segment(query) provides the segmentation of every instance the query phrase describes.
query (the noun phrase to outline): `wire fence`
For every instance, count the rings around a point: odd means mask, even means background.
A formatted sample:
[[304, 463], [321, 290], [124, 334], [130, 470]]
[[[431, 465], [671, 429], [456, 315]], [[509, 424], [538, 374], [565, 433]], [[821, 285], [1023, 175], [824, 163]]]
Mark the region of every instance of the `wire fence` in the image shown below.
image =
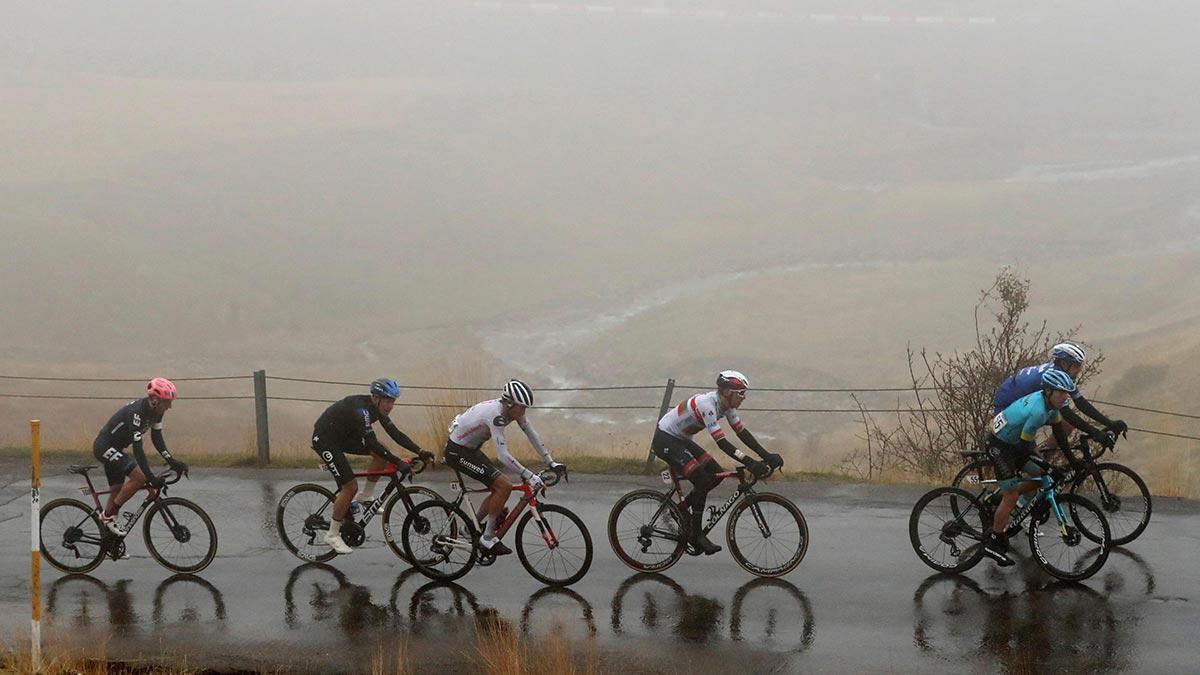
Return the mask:
[[[260, 455], [267, 456], [267, 402], [334, 403], [338, 397], [277, 395], [267, 394], [266, 382], [314, 385], [325, 387], [349, 387], [366, 390], [368, 382], [270, 375], [261, 370], [249, 375], [182, 377], [170, 378], [177, 382], [217, 382], [254, 381], [254, 393], [186, 396], [181, 398], [190, 401], [230, 401], [255, 400], [259, 435]], [[662, 414], [674, 390], [691, 391], [711, 390], [713, 386], [685, 385], [669, 380], [664, 384], [643, 384], [536, 388], [539, 392], [578, 393], [654, 391], [663, 393], [663, 405], [556, 404], [538, 405], [540, 410], [609, 412], [630, 411]], [[742, 407], [743, 412], [782, 414], [882, 414], [943, 413], [949, 411], [919, 403], [907, 407], [898, 402], [896, 407], [824, 407], [804, 406]], [[755, 393], [798, 394], [888, 394], [932, 392], [938, 388], [929, 386], [864, 386], [860, 387], [756, 387]], [[143, 383], [150, 378], [115, 378], [0, 374], [0, 380], [15, 382], [76, 383]], [[129, 396], [11, 392], [0, 392], [0, 399], [129, 401]], [[425, 384], [403, 384], [401, 389], [413, 391], [477, 393], [499, 391], [499, 386], [456, 386]], [[1094, 400], [1097, 404], [1179, 419], [1200, 420], [1200, 415], [1110, 401]], [[1138, 426], [1129, 430], [1150, 435], [1200, 441], [1200, 436]], [[453, 409], [462, 407], [451, 403], [397, 401], [396, 406], [404, 408]]]

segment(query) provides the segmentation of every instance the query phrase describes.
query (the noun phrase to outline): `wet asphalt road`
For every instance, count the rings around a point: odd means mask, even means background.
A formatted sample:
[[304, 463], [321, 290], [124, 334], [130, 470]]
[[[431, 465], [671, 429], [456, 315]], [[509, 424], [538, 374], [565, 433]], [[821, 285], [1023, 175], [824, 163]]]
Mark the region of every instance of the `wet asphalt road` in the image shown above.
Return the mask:
[[[280, 667], [311, 672], [363, 670], [379, 652], [403, 643], [411, 666], [427, 671], [462, 664], [478, 624], [496, 621], [525, 636], [546, 636], [556, 627], [594, 649], [605, 667], [631, 670], [929, 672], [1014, 670], [1035, 664], [1054, 669], [1194, 673], [1200, 660], [1200, 503], [1160, 497], [1149, 530], [1128, 549], [1117, 549], [1102, 572], [1082, 585], [1058, 584], [1038, 571], [1019, 542], [1020, 565], [1002, 570], [986, 561], [961, 578], [935, 575], [914, 556], [906, 536], [909, 510], [924, 488], [848, 484], [772, 482], [767, 487], [795, 499], [807, 517], [812, 543], [802, 565], [782, 580], [755, 580], [724, 553], [708, 558], [685, 558], [663, 576], [637, 575], [613, 556], [604, 531], [608, 510], [617, 497], [638, 484], [655, 485], [655, 477], [578, 477], [551, 492], [551, 500], [580, 512], [592, 533], [596, 553], [589, 575], [567, 591], [547, 590], [526, 574], [515, 557], [470, 572], [456, 585], [435, 585], [407, 568], [385, 546], [376, 520], [365, 547], [326, 566], [304, 565], [281, 546], [274, 528], [275, 506], [286, 488], [303, 481], [327, 482], [318, 470], [200, 470], [171, 493], [200, 502], [217, 523], [220, 541], [217, 560], [199, 577], [175, 577], [149, 557], [139, 534], [130, 537], [131, 560], [104, 563], [88, 577], [68, 577], [53, 569], [43, 570], [44, 630], [49, 637], [90, 645], [106, 643], [111, 659], [185, 659], [190, 665], [247, 668]], [[9, 544], [0, 553], [0, 630], [9, 643], [27, 640], [29, 615], [28, 486], [18, 466], [6, 465], [0, 533]], [[76, 494], [77, 477], [47, 466], [42, 501]], [[448, 495], [448, 474], [439, 471], [419, 481]], [[711, 501], [722, 500], [731, 488], [722, 486]]]

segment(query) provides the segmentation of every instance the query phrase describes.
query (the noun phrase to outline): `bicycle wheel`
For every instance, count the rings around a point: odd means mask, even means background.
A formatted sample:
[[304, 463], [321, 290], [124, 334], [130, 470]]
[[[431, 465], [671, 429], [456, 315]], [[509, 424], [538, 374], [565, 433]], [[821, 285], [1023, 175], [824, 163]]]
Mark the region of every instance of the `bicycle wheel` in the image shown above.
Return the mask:
[[[983, 499], [985, 495], [989, 495], [995, 491], [996, 487], [995, 483], [987, 483], [983, 481], [996, 481], [995, 465], [988, 459], [979, 459], [971, 462], [958, 472], [951, 483], [952, 487], [959, 488], [976, 495], [978, 499]], [[950, 504], [954, 515], [960, 515], [967, 505], [961, 504], [956, 500], [952, 500]]]
[[733, 507], [725, 530], [730, 552], [738, 564], [751, 573], [760, 577], [778, 577], [795, 569], [806, 554], [809, 543], [809, 534], [804, 516], [795, 504], [783, 496], [772, 493], [756, 493], [743, 499]]
[[94, 569], [103, 561], [104, 548], [103, 543], [106, 532], [94, 513], [94, 509], [77, 500], [62, 498], [51, 501], [40, 509], [40, 554], [52, 565], [63, 572], [83, 574]]
[[[397, 491], [389, 500], [384, 507], [382, 514], [382, 527], [385, 540], [393, 553], [405, 562], [409, 561], [404, 552], [402, 543], [399, 538], [403, 523], [409, 512], [403, 500], [401, 491]], [[421, 486], [409, 486], [401, 489], [404, 493], [408, 494], [415, 507], [429, 500], [440, 499], [439, 495], [431, 489]]]
[[439, 499], [427, 501], [413, 509], [406, 518], [402, 527], [401, 537], [406, 557], [410, 563], [424, 575], [437, 581], [453, 581], [465, 575], [474, 565], [478, 558], [478, 534], [470, 518], [455, 505]]
[[990, 525], [991, 517], [982, 507], [978, 499], [966, 491], [951, 487], [941, 487], [928, 492], [920, 498], [914, 506], [909, 521], [910, 542], [919, 558], [930, 567], [940, 572], [957, 573], [965, 572], [975, 566], [983, 558], [982, 535]]
[[[1149, 523], [1152, 511], [1151, 495], [1143, 479], [1129, 467], [1115, 463], [1096, 464], [1092, 470], [1078, 476], [1071, 486], [1070, 493], [1082, 496], [1101, 508], [1109, 525], [1113, 546], [1120, 546], [1130, 543], [1142, 534]], [[1085, 535], [1092, 539], [1097, 533], [1085, 531]], [[1105, 489], [1101, 492], [1100, 485], [1102, 481]], [[1082, 529], [1086, 523], [1080, 523]]]
[[288, 490], [280, 500], [276, 516], [277, 531], [288, 550], [302, 560], [313, 562], [326, 562], [338, 555], [322, 539], [330, 526], [334, 497], [333, 493], [324, 487], [316, 484], [301, 484]]
[[147, 511], [143, 525], [143, 534], [149, 552], [156, 561], [174, 572], [193, 574], [201, 571], [211, 563], [215, 556], [217, 548], [217, 532], [209, 516], [196, 504], [186, 499], [174, 497], [157, 500]]
[[[1055, 496], [1063, 511], [1070, 514], [1071, 523], [1061, 522], [1055, 517], [1041, 518], [1053, 515], [1048, 501], [1042, 503], [1027, 523], [1029, 546], [1035, 561], [1044, 571], [1057, 578], [1070, 581], [1079, 581], [1089, 578], [1102, 568], [1108, 556], [1111, 538], [1108, 524], [1101, 509], [1085, 498], [1072, 494], [1059, 494]], [[1100, 537], [1085, 536], [1084, 532], [1101, 533]]]
[[667, 499], [664, 493], [648, 489], [641, 489], [627, 493], [614, 505], [610, 513], [607, 530], [610, 544], [614, 552], [627, 566], [642, 572], [656, 572], [665, 570], [675, 564], [684, 553], [686, 546], [682, 527], [683, 517], [678, 507]]
[[[538, 509], [541, 520], [536, 522], [532, 512], [527, 512], [517, 526], [515, 546], [519, 559], [529, 574], [542, 583], [555, 586], [568, 586], [582, 579], [590, 567], [593, 555], [593, 547], [589, 532], [581, 519], [571, 511], [561, 506], [550, 504], [539, 504]], [[528, 528], [532, 520], [537, 527]], [[555, 541], [557, 545], [551, 546], [550, 541]]]

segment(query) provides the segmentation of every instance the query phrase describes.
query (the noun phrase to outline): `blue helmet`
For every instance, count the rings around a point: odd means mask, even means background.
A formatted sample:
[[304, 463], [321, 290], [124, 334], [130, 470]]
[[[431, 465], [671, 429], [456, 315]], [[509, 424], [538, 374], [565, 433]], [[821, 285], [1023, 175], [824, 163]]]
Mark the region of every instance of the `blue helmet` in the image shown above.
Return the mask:
[[1073, 379], [1065, 372], [1056, 368], [1049, 368], [1042, 373], [1042, 382], [1044, 388], [1064, 391], [1073, 394], [1076, 390], [1076, 385]]
[[380, 378], [373, 381], [370, 386], [370, 394], [376, 396], [387, 398], [395, 399], [399, 397], [401, 392], [399, 385], [394, 380], [387, 378]]

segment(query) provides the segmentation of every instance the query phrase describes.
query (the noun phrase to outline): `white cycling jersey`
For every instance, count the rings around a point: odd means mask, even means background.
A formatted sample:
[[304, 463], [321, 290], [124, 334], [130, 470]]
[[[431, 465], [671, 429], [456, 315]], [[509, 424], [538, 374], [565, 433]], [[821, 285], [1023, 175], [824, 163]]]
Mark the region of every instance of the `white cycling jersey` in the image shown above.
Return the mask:
[[735, 409], [722, 410], [717, 390], [693, 396], [666, 413], [658, 422], [658, 428], [671, 435], [686, 440], [703, 429], [707, 428], [713, 439], [719, 441], [726, 437], [719, 423], [722, 416], [726, 419], [735, 433], [743, 430], [743, 425]]
[[[449, 427], [450, 440], [460, 446], [475, 449], [479, 448], [490, 438], [496, 446], [498, 459], [506, 469], [523, 477], [527, 471], [510, 453], [504, 434], [504, 429], [512, 420], [504, 415], [504, 405], [501, 400], [495, 399], [476, 404], [456, 417]], [[553, 462], [551, 455], [529, 422], [527, 416], [515, 420], [524, 432], [530, 443], [548, 464]]]

